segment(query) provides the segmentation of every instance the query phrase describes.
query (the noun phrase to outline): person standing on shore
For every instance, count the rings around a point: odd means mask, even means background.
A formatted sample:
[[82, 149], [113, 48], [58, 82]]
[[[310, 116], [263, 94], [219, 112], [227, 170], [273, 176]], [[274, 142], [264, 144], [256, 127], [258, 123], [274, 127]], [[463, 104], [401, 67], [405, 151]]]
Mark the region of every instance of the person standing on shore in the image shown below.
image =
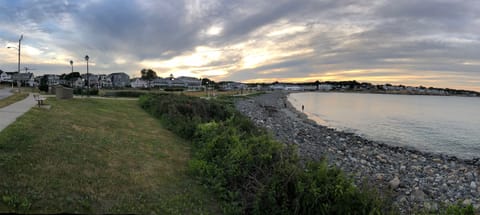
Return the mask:
[[304, 105], [302, 105], [302, 113], [304, 110]]

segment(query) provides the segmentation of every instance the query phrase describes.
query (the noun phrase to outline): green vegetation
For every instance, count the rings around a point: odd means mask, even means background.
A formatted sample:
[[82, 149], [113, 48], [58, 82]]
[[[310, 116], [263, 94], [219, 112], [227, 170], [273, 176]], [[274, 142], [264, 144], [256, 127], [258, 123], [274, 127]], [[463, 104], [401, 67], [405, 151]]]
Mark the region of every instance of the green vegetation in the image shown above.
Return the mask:
[[265, 130], [257, 128], [246, 118], [235, 112], [232, 107], [215, 101], [210, 101], [192, 97], [168, 95], [147, 95], [140, 98], [140, 105], [162, 121], [165, 126], [184, 138], [193, 139], [193, 159], [190, 163], [190, 169], [204, 184], [217, 193], [222, 200], [224, 213], [231, 214], [380, 214], [391, 213], [394, 209], [386, 202], [373, 193], [364, 191], [354, 186], [349, 178], [336, 168], [328, 167], [325, 161], [316, 163], [301, 164], [296, 156], [295, 149], [291, 147], [287, 147], [273, 139]]
[[28, 93], [22, 92], [16, 92], [8, 97], [0, 100], [0, 108], [5, 107], [16, 102], [20, 101], [24, 99], [28, 96]]
[[105, 90], [103, 89], [98, 92], [99, 97], [100, 96], [107, 97], [135, 97], [133, 98], [139, 97], [147, 94], [151, 92], [144, 90]]
[[416, 214], [432, 215], [434, 214], [437, 215], [475, 215], [475, 210], [473, 206], [474, 205], [468, 204], [470, 205], [465, 205], [461, 202], [457, 202], [456, 204], [447, 205], [443, 204], [441, 204], [440, 209], [437, 211], [432, 211], [424, 210]]
[[[184, 95], [198, 97], [206, 97], [206, 91], [184, 91], [183, 87], [181, 90], [176, 91], [175, 88], [165, 89], [160, 90], [157, 88], [153, 89], [126, 89], [122, 90], [102, 89], [98, 91], [98, 96], [109, 97], [139, 97], [143, 95], [150, 94], [167, 94]], [[241, 94], [239, 90], [235, 91], [213, 91], [209, 90], [210, 96], [214, 95], [219, 96], [229, 96]], [[250, 94], [258, 93], [259, 92], [253, 91], [249, 91]]]
[[153, 118], [138, 106], [137, 101], [88, 99], [59, 100], [48, 99], [52, 109], [34, 108], [21, 117], [13, 124], [0, 133], [0, 213], [14, 212], [21, 213], [79, 213], [194, 214], [218, 214], [219, 209], [211, 195], [187, 174], [190, 151], [189, 145], [168, 130], [163, 129], [159, 121]]

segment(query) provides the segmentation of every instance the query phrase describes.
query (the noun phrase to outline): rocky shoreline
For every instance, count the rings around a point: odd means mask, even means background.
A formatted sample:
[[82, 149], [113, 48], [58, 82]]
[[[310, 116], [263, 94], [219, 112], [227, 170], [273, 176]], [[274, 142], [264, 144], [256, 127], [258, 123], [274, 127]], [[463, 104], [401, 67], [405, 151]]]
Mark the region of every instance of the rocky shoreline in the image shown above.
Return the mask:
[[242, 113], [250, 118], [258, 126], [267, 128], [278, 140], [288, 144], [293, 144], [297, 145], [300, 157], [306, 160], [318, 160], [324, 157], [328, 160], [329, 164], [337, 166], [347, 173], [352, 175], [356, 184], [366, 182], [377, 185], [376, 187], [391, 194], [401, 213], [405, 214], [414, 209], [425, 209], [434, 211], [444, 204], [449, 204], [460, 202], [473, 205], [476, 210], [480, 210], [480, 159], [464, 160], [451, 156], [427, 153], [408, 148], [392, 146], [368, 140], [351, 133], [344, 132], [322, 126], [307, 118], [305, 114], [297, 111], [287, 100], [287, 93], [279, 92], [273, 92], [242, 100], [236, 101], [235, 106]]

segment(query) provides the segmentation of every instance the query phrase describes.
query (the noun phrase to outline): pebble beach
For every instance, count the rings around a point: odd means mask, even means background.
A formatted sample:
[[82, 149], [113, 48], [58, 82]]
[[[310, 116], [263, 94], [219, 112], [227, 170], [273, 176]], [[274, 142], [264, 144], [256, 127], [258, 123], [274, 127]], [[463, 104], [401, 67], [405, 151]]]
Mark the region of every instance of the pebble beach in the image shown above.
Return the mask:
[[352, 176], [356, 185], [367, 183], [390, 196], [402, 214], [407, 214], [414, 209], [426, 209], [435, 212], [441, 205], [459, 203], [466, 204], [472, 204], [476, 210], [480, 210], [480, 159], [477, 158], [466, 160], [451, 156], [424, 152], [411, 148], [389, 145], [379, 142], [371, 141], [354, 134], [337, 130], [320, 125], [308, 119], [306, 115], [295, 109], [287, 100], [288, 93], [282, 92], [272, 92], [236, 101], [235, 106], [242, 113], [247, 116], [258, 126], [268, 129], [276, 139], [286, 144], [292, 144], [296, 145], [301, 160], [315, 160], [326, 159], [330, 165], [335, 166]]

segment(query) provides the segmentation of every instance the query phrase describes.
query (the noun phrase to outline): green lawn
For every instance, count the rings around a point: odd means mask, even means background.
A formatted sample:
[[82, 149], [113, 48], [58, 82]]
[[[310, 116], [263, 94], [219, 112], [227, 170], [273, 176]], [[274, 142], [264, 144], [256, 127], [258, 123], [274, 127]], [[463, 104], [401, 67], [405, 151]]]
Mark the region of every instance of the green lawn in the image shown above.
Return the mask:
[[127, 213], [194, 214], [216, 214], [219, 210], [214, 198], [202, 187], [196, 184], [186, 173], [190, 149], [187, 143], [162, 127], [159, 122], [141, 109], [136, 101], [89, 99], [60, 100], [50, 99], [46, 102], [52, 107], [48, 110], [36, 107], [21, 117], [13, 124], [0, 133], [0, 213], [10, 212], [31, 213]]

